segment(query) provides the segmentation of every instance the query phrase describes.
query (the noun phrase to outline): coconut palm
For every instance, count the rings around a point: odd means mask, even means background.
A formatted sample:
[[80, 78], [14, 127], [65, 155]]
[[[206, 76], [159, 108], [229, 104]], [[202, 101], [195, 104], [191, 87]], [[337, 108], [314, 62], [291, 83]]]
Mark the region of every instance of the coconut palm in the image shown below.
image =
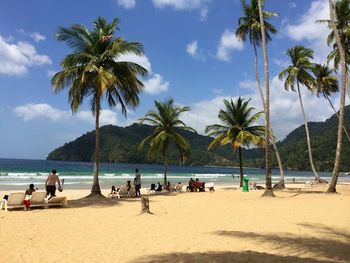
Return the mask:
[[93, 23], [93, 28], [91, 31], [82, 25], [74, 24], [68, 28], [64, 27], [60, 27], [56, 35], [58, 41], [66, 42], [74, 51], [65, 57], [61, 62], [62, 70], [54, 75], [52, 79], [52, 84], [54, 92], [59, 92], [66, 88], [69, 88], [68, 97], [72, 112], [75, 113], [86, 97], [90, 97], [90, 108], [95, 117], [95, 132], [96, 142], [95, 146], [94, 169], [93, 182], [90, 196], [101, 194], [98, 177], [99, 169], [99, 120], [103, 96], [105, 96], [107, 102], [110, 107], [115, 106], [119, 104], [125, 117], [126, 115], [126, 107], [135, 107], [139, 104], [139, 99], [138, 95], [142, 88], [142, 83], [138, 78], [138, 74], [143, 76], [147, 73], [146, 69], [136, 63], [125, 61], [122, 62], [118, 61], [119, 56], [126, 53], [140, 55], [142, 54], [142, 44], [135, 42], [128, 42], [119, 37], [115, 36], [116, 31], [119, 30], [119, 20], [115, 19], [109, 24], [105, 19], [98, 17]]
[[342, 143], [342, 133], [344, 125], [344, 115], [346, 87], [347, 77], [346, 61], [346, 57], [345, 48], [341, 40], [341, 36], [338, 30], [334, 15], [334, 5], [332, 0], [329, 0], [330, 19], [336, 42], [337, 46], [339, 50], [340, 58], [340, 62], [342, 78], [342, 83], [340, 93], [340, 105], [339, 116], [338, 131], [336, 152], [335, 161], [333, 170], [332, 179], [327, 192], [332, 193], [336, 192], [336, 186], [339, 174], [339, 170], [341, 157]]
[[140, 144], [140, 149], [142, 149], [146, 143], [149, 144], [149, 149], [148, 154], [150, 158], [156, 158], [159, 152], [161, 152], [163, 156], [164, 168], [164, 184], [167, 184], [167, 178], [169, 158], [168, 158], [170, 146], [173, 144], [178, 150], [180, 154], [180, 163], [185, 162], [189, 155], [190, 151], [190, 145], [187, 139], [182, 136], [179, 132], [179, 130], [186, 130], [196, 132], [194, 129], [188, 126], [179, 118], [182, 113], [190, 110], [190, 107], [184, 107], [176, 106], [173, 99], [171, 98], [163, 102], [155, 101], [156, 111], [149, 111], [144, 117], [139, 119], [139, 123], [147, 123], [155, 126], [154, 132], [143, 140]]
[[[321, 93], [323, 95], [326, 100], [327, 100], [334, 111], [338, 118], [339, 120], [339, 115], [330, 99], [331, 94], [339, 91], [338, 80], [337, 76], [333, 75], [334, 71], [335, 70], [331, 69], [326, 65], [315, 64], [313, 70], [314, 75], [315, 79], [314, 78], [313, 89], [316, 90], [316, 93], [318, 97]], [[350, 142], [350, 137], [348, 132], [345, 126], [343, 128], [349, 142]]]
[[[334, 10], [334, 18], [336, 23], [336, 27], [338, 31], [340, 40], [344, 49], [346, 66], [350, 65], [350, 0], [340, 0], [335, 3]], [[336, 39], [335, 35], [335, 31], [333, 29], [331, 20], [317, 20], [318, 23], [325, 23], [331, 31], [327, 38], [327, 44], [333, 47], [333, 49], [327, 57], [328, 62], [333, 61], [335, 70], [339, 70], [340, 58], [340, 53]], [[348, 95], [350, 96], [350, 86], [347, 82], [349, 91]], [[346, 81], [349, 82], [349, 80]]]
[[279, 75], [279, 79], [285, 79], [285, 89], [295, 91], [295, 86], [296, 84], [300, 104], [304, 120], [305, 127], [307, 139], [308, 150], [311, 167], [315, 177], [319, 177], [313, 162], [311, 142], [307, 121], [306, 115], [304, 110], [303, 103], [300, 91], [300, 83], [309, 89], [312, 89], [313, 79], [311, 72], [313, 69], [313, 63], [309, 60], [313, 58], [313, 52], [311, 49], [298, 45], [288, 49], [287, 54], [291, 60], [291, 65], [281, 71]]
[[265, 101], [264, 105], [265, 117], [265, 145], [266, 179], [266, 187], [263, 196], [270, 197], [274, 196], [272, 189], [272, 182], [270, 164], [270, 106], [270, 99], [269, 76], [269, 69], [267, 51], [267, 40], [265, 30], [265, 25], [263, 9], [263, 0], [258, 0], [259, 12], [260, 21], [261, 27], [260, 26], [261, 31], [264, 63], [264, 68], [265, 90]]
[[240, 170], [240, 186], [242, 186], [243, 175], [242, 152], [242, 145], [256, 144], [254, 145], [262, 144], [264, 136], [264, 126], [254, 125], [254, 124], [260, 117], [263, 112], [262, 111], [254, 114], [251, 113], [255, 108], [249, 106], [250, 98], [248, 101], [240, 97], [235, 102], [226, 100], [224, 100], [225, 108], [219, 111], [218, 117], [223, 124], [217, 124], [206, 126], [206, 132], [210, 136], [216, 137], [209, 145], [208, 150], [212, 149], [215, 147], [230, 144], [234, 151], [238, 149], [239, 154]]
[[[254, 61], [255, 75], [262, 102], [265, 110], [265, 100], [263, 92], [260, 81], [258, 70], [258, 64], [257, 47], [261, 47], [262, 37], [260, 23], [260, 19], [258, 1], [256, 0], [251, 0], [249, 5], [245, 0], [241, 0], [244, 16], [238, 19], [238, 27], [235, 33], [238, 38], [245, 42], [248, 37], [250, 42], [253, 47], [254, 55]], [[267, 41], [271, 40], [270, 34], [275, 34], [277, 31], [275, 27], [267, 21], [271, 17], [279, 15], [277, 13], [271, 12], [263, 11], [264, 22], [265, 28], [265, 33]], [[274, 148], [281, 175], [281, 179], [280, 183], [282, 188], [284, 188], [284, 172], [282, 162], [280, 156], [273, 133], [272, 128], [271, 129], [271, 142]]]

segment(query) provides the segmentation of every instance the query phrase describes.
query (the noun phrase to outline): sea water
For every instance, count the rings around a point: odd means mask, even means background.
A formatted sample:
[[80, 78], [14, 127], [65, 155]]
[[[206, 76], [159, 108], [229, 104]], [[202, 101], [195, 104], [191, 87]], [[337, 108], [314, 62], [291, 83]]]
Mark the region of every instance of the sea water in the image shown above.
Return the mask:
[[[41, 190], [44, 190], [45, 181], [51, 170], [56, 169], [60, 178], [64, 180], [64, 187], [67, 189], [87, 189], [91, 187], [92, 182], [93, 166], [93, 162], [52, 161], [42, 160], [3, 159], [0, 159], [0, 190], [22, 190], [32, 183]], [[136, 167], [140, 170], [142, 177], [142, 186], [148, 186], [152, 183], [163, 182], [164, 166], [162, 165], [111, 163], [100, 163], [99, 180], [101, 188], [108, 188], [112, 185], [118, 186], [126, 184], [127, 180], [133, 180]], [[185, 166], [168, 166], [168, 180], [173, 183], [181, 182], [187, 184], [190, 178], [197, 179], [206, 182], [213, 182], [217, 185], [235, 185], [239, 184], [239, 168], [227, 167], [207, 167]], [[285, 179], [286, 183], [298, 182], [313, 181], [313, 173], [310, 171], [285, 171]], [[252, 168], [244, 168], [244, 174], [251, 180], [257, 181], [259, 183], [264, 183], [265, 174], [265, 170]], [[272, 179], [274, 183], [279, 181], [280, 177], [278, 169], [272, 169]], [[325, 180], [330, 181], [332, 173], [320, 172], [320, 176]], [[343, 172], [339, 177], [339, 181], [350, 181], [350, 176], [344, 176]]]

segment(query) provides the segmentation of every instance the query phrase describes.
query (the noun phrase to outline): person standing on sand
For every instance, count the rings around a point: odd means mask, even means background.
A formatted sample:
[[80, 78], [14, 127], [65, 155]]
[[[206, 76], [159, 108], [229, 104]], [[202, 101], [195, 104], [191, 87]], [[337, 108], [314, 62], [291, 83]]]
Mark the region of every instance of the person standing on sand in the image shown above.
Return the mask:
[[50, 197], [49, 199], [55, 196], [56, 188], [56, 181], [58, 184], [59, 188], [61, 188], [61, 184], [59, 178], [56, 174], [57, 172], [56, 170], [52, 170], [51, 174], [47, 177], [45, 184], [47, 195], [47, 196], [50, 195]]
[[141, 174], [140, 174], [138, 169], [135, 169], [135, 175], [134, 182], [136, 194], [136, 197], [141, 196], [140, 190], [141, 188]]

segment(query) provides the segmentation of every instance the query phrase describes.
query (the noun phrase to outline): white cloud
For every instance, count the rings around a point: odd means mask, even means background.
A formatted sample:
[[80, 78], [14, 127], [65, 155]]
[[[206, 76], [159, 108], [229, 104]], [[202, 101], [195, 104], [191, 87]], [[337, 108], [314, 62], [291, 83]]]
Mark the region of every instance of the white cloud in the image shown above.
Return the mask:
[[150, 79], [144, 81], [144, 90], [146, 93], [153, 94], [158, 94], [166, 91], [169, 89], [169, 85], [170, 85], [169, 81], [164, 81], [162, 76], [158, 74], [154, 74]]
[[[118, 123], [117, 114], [116, 112], [106, 109], [108, 110], [101, 110], [100, 115], [100, 126], [106, 125], [110, 124], [115, 125]], [[91, 111], [81, 111], [76, 114], [76, 117], [80, 120], [87, 122], [91, 124], [95, 124], [95, 118], [92, 113]]]
[[144, 84], [144, 90], [146, 93], [153, 94], [158, 94], [162, 92], [167, 91], [170, 85], [168, 81], [164, 81], [162, 76], [158, 74], [154, 74], [152, 73], [151, 64], [147, 56], [144, 55], [140, 56], [136, 56], [138, 55], [127, 53], [129, 54], [124, 54], [118, 57], [117, 61], [119, 62], [126, 61], [130, 61], [138, 64], [142, 66], [148, 70], [151, 77], [143, 82]]
[[39, 104], [28, 104], [21, 106], [16, 107], [14, 110], [15, 115], [24, 119], [24, 121], [29, 121], [35, 119], [45, 118], [50, 120], [54, 122], [67, 121], [70, 117], [70, 113], [66, 111], [59, 110], [47, 104], [43, 103]]
[[47, 38], [43, 35], [37, 32], [31, 32], [33, 33], [29, 33], [29, 36], [34, 39], [35, 42], [45, 41], [46, 39]]
[[[285, 91], [283, 81], [280, 81], [276, 75], [271, 81], [270, 86], [271, 92], [270, 96], [271, 101], [270, 108], [271, 121], [275, 136], [279, 139], [282, 139], [293, 130], [304, 123], [300, 107], [298, 96], [296, 92], [289, 91]], [[210, 100], [204, 100], [190, 104], [191, 111], [183, 114], [183, 119], [185, 123], [196, 129], [199, 133], [203, 134], [207, 125], [219, 123], [218, 114], [219, 110], [224, 108], [223, 99], [231, 99], [235, 100], [238, 96], [230, 96], [218, 95]], [[308, 121], [323, 121], [328, 118], [334, 113], [326, 100], [322, 97], [318, 98], [303, 87], [301, 87], [302, 97]], [[243, 98], [251, 98], [251, 104], [255, 109], [255, 113], [263, 109], [260, 95], [258, 91], [256, 82], [248, 79], [240, 82], [239, 87], [245, 90]], [[339, 97], [335, 95], [334, 100], [337, 106]], [[258, 123], [264, 124], [264, 117], [262, 116]]]
[[289, 62], [288, 61], [283, 59], [273, 58], [273, 63], [283, 68], [287, 67], [289, 64]]
[[209, 10], [208, 7], [208, 0], [152, 0], [155, 6], [158, 8], [170, 7], [176, 10], [199, 10], [200, 12], [200, 20], [202, 21], [206, 21]]
[[307, 40], [310, 46], [315, 52], [315, 61], [321, 63], [325, 61], [330, 49], [327, 45], [326, 40], [329, 33], [330, 32], [326, 25], [322, 24], [316, 23], [316, 20], [323, 19], [329, 19], [329, 9], [328, 0], [315, 0], [311, 2], [310, 7], [305, 14], [301, 15], [300, 19], [297, 19], [295, 24], [287, 24], [286, 29], [287, 35], [292, 39], [298, 41]]
[[26, 36], [31, 38], [36, 42], [45, 41], [46, 39], [47, 38], [43, 35], [37, 32], [28, 32], [23, 29], [17, 29], [16, 31], [20, 33], [21, 35]]
[[[57, 109], [45, 103], [35, 104], [31, 103], [20, 106], [17, 106], [13, 111], [15, 115], [21, 118], [25, 121], [30, 121], [36, 119], [46, 119], [53, 122], [62, 122], [79, 120], [85, 122], [92, 124], [96, 123], [95, 122], [95, 117], [93, 116], [91, 111], [80, 111], [73, 115], [71, 112]], [[116, 112], [106, 109], [108, 110], [101, 110], [100, 117], [100, 126], [110, 124], [116, 125], [118, 123], [117, 114]]]
[[199, 49], [198, 42], [197, 40], [194, 40], [186, 46], [186, 52], [192, 57], [196, 59], [204, 61], [206, 59], [206, 55], [204, 53], [202, 49]]
[[192, 57], [196, 57], [198, 49], [198, 42], [195, 40], [193, 41], [186, 46], [186, 50], [188, 54], [190, 54]]
[[125, 53], [118, 57], [117, 60], [118, 62], [122, 62], [126, 61], [136, 63], [147, 69], [150, 72], [152, 72], [151, 68], [151, 64], [148, 58], [144, 55], [140, 56], [133, 54], [129, 53]]
[[38, 54], [34, 46], [26, 42], [19, 42], [16, 44], [11, 44], [7, 42], [0, 36], [0, 74], [11, 75], [22, 75], [27, 73], [29, 67], [39, 65], [52, 64], [51, 59], [46, 55], [42, 55]]
[[221, 37], [219, 45], [217, 49], [216, 56], [219, 59], [223, 61], [229, 62], [231, 58], [231, 52], [235, 50], [242, 50], [244, 46], [243, 47], [243, 42], [237, 38], [234, 32], [229, 30], [225, 30]]
[[136, 3], [136, 1], [134, 0], [117, 0], [119, 6], [121, 6], [125, 8], [126, 9], [131, 9], [135, 7]]

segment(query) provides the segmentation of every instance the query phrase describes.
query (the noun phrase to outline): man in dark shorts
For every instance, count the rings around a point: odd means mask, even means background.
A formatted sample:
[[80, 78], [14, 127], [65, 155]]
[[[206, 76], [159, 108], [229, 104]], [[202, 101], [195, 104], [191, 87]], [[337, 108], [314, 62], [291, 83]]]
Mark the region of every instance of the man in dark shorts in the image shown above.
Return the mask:
[[134, 182], [136, 194], [136, 198], [138, 196], [141, 196], [140, 190], [141, 188], [141, 176], [138, 169], [135, 169], [135, 177]]
[[54, 196], [55, 196], [56, 188], [56, 182], [57, 182], [59, 187], [61, 187], [60, 181], [58, 176], [56, 175], [57, 171], [56, 170], [52, 170], [51, 174], [47, 177], [45, 184], [47, 195], [47, 196], [50, 195], [50, 198]]

